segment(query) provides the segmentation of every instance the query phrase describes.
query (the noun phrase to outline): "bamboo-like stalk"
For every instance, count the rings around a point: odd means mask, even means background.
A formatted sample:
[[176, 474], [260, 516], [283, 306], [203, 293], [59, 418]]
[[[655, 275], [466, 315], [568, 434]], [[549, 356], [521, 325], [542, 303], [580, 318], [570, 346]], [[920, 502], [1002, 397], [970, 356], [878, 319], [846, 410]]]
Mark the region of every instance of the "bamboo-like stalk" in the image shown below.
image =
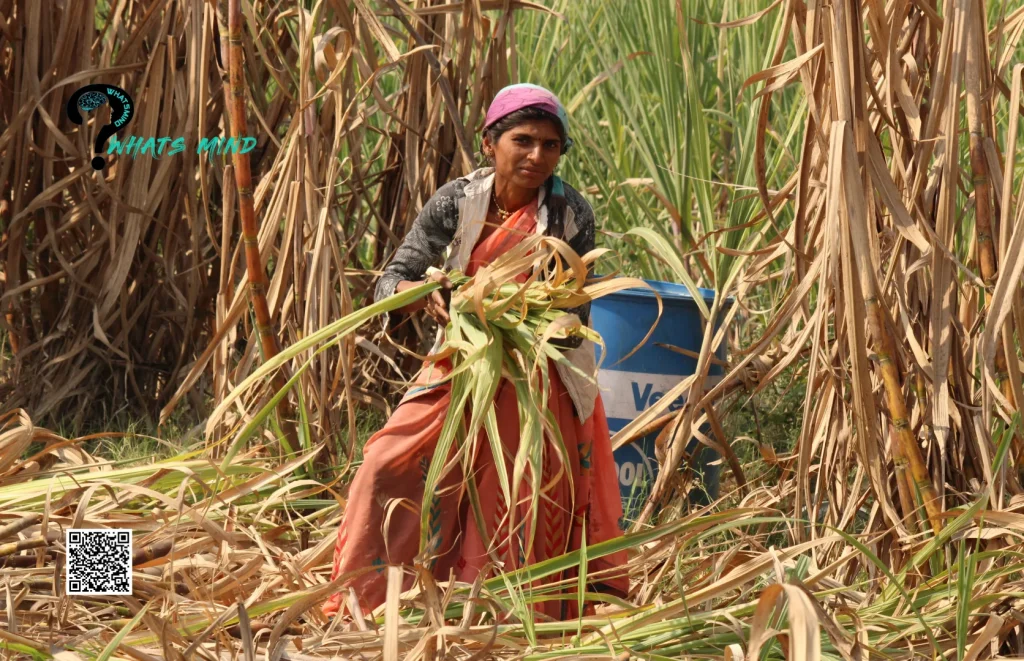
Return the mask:
[[0, 544], [0, 557], [12, 555], [21, 551], [30, 549], [46, 547], [48, 544], [47, 540], [40, 537], [8, 543]]
[[897, 437], [895, 427], [890, 426], [888, 430], [892, 451], [897, 493], [905, 522], [911, 530], [918, 530], [916, 512], [917, 508], [913, 494], [913, 478], [909, 471], [908, 462], [902, 451], [902, 446]]
[[[939, 533], [943, 527], [940, 502], [926, 464], [909, 424], [909, 413], [902, 389], [902, 380], [893, 360], [892, 342], [885, 329], [882, 310], [876, 292], [872, 291], [872, 295], [866, 299], [868, 326], [876, 344], [877, 368], [884, 385], [886, 400], [898, 446], [893, 453], [894, 463], [906, 462], [908, 475], [914, 488], [913, 494], [919, 505], [923, 505], [934, 532]], [[862, 287], [864, 278], [862, 270]]]
[[3, 540], [27, 528], [37, 524], [41, 521], [42, 517], [40, 514], [32, 514], [23, 517], [7, 525], [0, 527], [0, 540]]
[[[912, 492], [919, 505], [923, 505], [933, 530], [936, 534], [942, 530], [941, 505], [926, 464], [909, 424], [909, 414], [902, 388], [902, 380], [893, 359], [892, 340], [887, 333], [877, 292], [869, 288], [871, 295], [865, 298], [868, 326], [876, 345], [877, 368], [884, 385], [887, 404], [897, 443], [893, 453], [894, 463], [907, 462], [907, 482], [912, 481]], [[862, 287], [868, 282], [873, 283], [870, 273], [860, 269]]]
[[[911, 430], [909, 412], [902, 388], [902, 378], [894, 361], [893, 341], [889, 334], [880, 300], [881, 295], [877, 288], [866, 225], [867, 217], [862, 203], [863, 193], [858, 189], [860, 180], [854, 167], [853, 173], [844, 175], [845, 192], [850, 211], [849, 225], [857, 275], [864, 296], [867, 325], [875, 346], [877, 371], [883, 383], [886, 402], [897, 442], [892, 453], [898, 471], [905, 460], [913, 488], [913, 493], [919, 507], [923, 505], [934, 532], [938, 533], [942, 528], [941, 505], [923, 456]], [[841, 140], [844, 157], [843, 167], [850, 165], [854, 151], [854, 140], [849, 124], [833, 128], [832, 140]]]
[[[249, 155], [240, 153], [236, 150], [232, 155], [238, 198], [238, 207], [244, 243], [244, 250], [250, 297], [256, 320], [256, 328], [265, 361], [279, 354], [279, 347], [267, 301], [267, 279], [260, 257], [258, 237], [259, 233], [254, 208], [254, 198]], [[239, 142], [248, 134], [245, 105], [245, 92], [246, 88], [242, 42], [242, 18], [239, 0], [228, 0], [229, 58], [229, 93], [228, 106], [232, 136]], [[298, 434], [293, 422], [294, 412], [287, 397], [283, 397], [277, 405], [277, 413], [289, 447], [293, 451], [299, 448]], [[273, 390], [278, 391], [285, 387], [286, 381], [281, 369], [273, 373], [271, 383]]]
[[[985, 111], [989, 108], [983, 102], [981, 89], [982, 65], [985, 60], [982, 10], [984, 6], [980, 2], [974, 13], [967, 54], [965, 79], [967, 120], [970, 139], [969, 147], [970, 163], [973, 174], [972, 180], [975, 193], [975, 227], [978, 258], [983, 280], [988, 287], [994, 286], [998, 276], [998, 266], [993, 229], [994, 207], [992, 197], [992, 183], [984, 151]], [[1016, 406], [1013, 388], [1008, 378], [1008, 366], [1003, 344], [1000, 340], [997, 347], [994, 364], [1001, 391], [1011, 405]], [[1017, 432], [1013, 440], [1015, 463], [1019, 471], [1024, 463], [1024, 438]]]
[[[833, 124], [831, 140], [841, 142], [842, 159], [832, 162], [845, 170], [841, 176], [849, 218], [849, 230], [857, 274], [864, 299], [866, 323], [876, 352], [876, 369], [884, 387], [886, 402], [897, 442], [893, 449], [893, 459], [899, 472], [902, 462], [906, 462], [915, 498], [923, 508], [935, 534], [942, 529], [941, 506], [924, 458], [911, 430], [909, 412], [902, 388], [903, 379], [894, 361], [894, 344], [889, 334], [876, 277], [876, 267], [872, 258], [872, 247], [867, 225], [869, 218], [860, 168], [857, 162], [853, 124], [863, 131], [864, 126], [858, 120], [854, 104], [863, 103], [863, 98], [852, 94], [857, 80], [853, 65], [858, 61], [855, 54], [852, 58], [847, 44], [854, 46], [858, 54], [863, 47], [850, 28], [859, 16], [853, 9], [857, 3], [836, 3], [831, 10], [836, 39], [835, 57], [832, 62], [837, 95], [836, 100], [837, 122]], [[847, 323], [861, 323], [850, 318]], [[838, 189], [831, 194], [841, 194]]]

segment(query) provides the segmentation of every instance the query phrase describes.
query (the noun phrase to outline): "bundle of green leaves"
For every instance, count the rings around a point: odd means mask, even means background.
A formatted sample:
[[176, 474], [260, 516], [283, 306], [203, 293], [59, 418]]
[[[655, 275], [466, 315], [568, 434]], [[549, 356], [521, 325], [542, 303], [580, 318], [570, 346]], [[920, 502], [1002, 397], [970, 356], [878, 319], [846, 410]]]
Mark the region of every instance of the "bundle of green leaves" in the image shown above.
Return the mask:
[[[550, 392], [549, 370], [557, 363], [582, 374], [567, 358], [558, 342], [574, 335], [604, 346], [599, 334], [568, 310], [623, 289], [648, 286], [643, 280], [620, 277], [588, 278], [591, 266], [606, 250], [600, 248], [580, 257], [562, 240], [532, 235], [470, 277], [458, 272], [448, 274], [455, 287], [449, 308], [451, 320], [445, 330], [445, 343], [432, 360], [451, 359], [452, 369], [443, 379], [451, 381], [451, 404], [428, 471], [421, 510], [421, 560], [425, 562], [437, 551], [437, 539], [431, 536], [430, 520], [442, 481], [452, 471], [462, 472], [462, 494], [468, 498], [483, 539], [487, 539], [477, 484], [471, 467], [486, 443], [495, 461], [502, 498], [509, 513], [506, 529], [497, 533], [508, 540], [523, 532], [523, 553], [529, 553], [534, 541], [535, 521], [542, 493], [562, 477], [569, 460], [557, 422], [548, 407]], [[520, 438], [509, 475], [497, 423], [494, 398], [503, 378], [514, 386], [519, 406]], [[542, 485], [544, 457], [557, 460], [560, 466], [552, 483]], [[519, 520], [514, 514], [528, 498], [532, 519]], [[517, 277], [526, 273], [525, 282], [517, 282]], [[596, 374], [583, 374], [588, 379], [596, 379]]]

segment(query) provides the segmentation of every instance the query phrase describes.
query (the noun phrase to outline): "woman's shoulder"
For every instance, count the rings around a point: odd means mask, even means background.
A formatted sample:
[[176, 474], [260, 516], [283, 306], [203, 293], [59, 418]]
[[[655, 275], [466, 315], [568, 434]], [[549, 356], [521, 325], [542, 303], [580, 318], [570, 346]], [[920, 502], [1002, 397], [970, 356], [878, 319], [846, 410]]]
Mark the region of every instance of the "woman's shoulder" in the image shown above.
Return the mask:
[[441, 185], [425, 204], [420, 216], [429, 223], [442, 225], [449, 231], [453, 231], [458, 221], [458, 214], [459, 200], [466, 197], [465, 188], [468, 183], [465, 179], [460, 177]]
[[444, 202], [451, 203], [466, 196], [465, 189], [469, 182], [465, 177], [460, 177], [449, 181], [438, 188], [432, 197], [430, 201], [434, 203], [439, 203], [443, 206], [449, 206]]
[[575, 216], [585, 222], [589, 218], [590, 222], [593, 222], [593, 208], [587, 199], [575, 188], [563, 180], [563, 184], [564, 192], [567, 204], [572, 209]]
[[463, 176], [451, 180], [439, 187], [434, 196], [442, 195], [452, 197], [465, 197], [465, 187], [470, 183], [467, 177]]
[[493, 172], [493, 168], [484, 167], [486, 168], [480, 168], [462, 176], [452, 179], [437, 189], [435, 196], [445, 196], [455, 198], [459, 198], [467, 196], [466, 189], [472, 184], [486, 178], [489, 174]]

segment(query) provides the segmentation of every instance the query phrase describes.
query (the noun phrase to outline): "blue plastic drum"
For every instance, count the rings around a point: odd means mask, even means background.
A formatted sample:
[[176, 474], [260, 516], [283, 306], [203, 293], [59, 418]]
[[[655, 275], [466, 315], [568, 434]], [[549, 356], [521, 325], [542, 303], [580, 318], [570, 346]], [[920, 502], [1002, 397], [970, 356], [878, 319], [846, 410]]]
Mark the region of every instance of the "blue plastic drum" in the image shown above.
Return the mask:
[[[683, 379], [696, 371], [697, 359], [666, 347], [671, 346], [699, 355], [704, 336], [704, 319], [685, 285], [646, 280], [661, 297], [664, 310], [651, 338], [625, 361], [618, 362], [642, 341], [658, 317], [657, 299], [649, 289], [641, 288], [626, 290], [593, 301], [591, 312], [592, 327], [603, 337], [608, 355], [602, 358], [602, 350], [597, 346], [597, 358], [601, 366], [598, 377], [610, 431], [614, 434], [659, 400]], [[648, 495], [659, 469], [655, 456], [655, 433], [617, 450], [615, 457], [626, 520], [634, 518]], [[688, 450], [702, 449], [694, 465], [703, 483], [690, 493], [691, 501], [701, 503], [718, 497], [720, 465], [708, 465], [719, 459], [718, 454], [693, 439]], [[711, 364], [707, 386], [716, 383], [723, 373], [721, 365]], [[714, 300], [714, 291], [700, 289], [709, 308]], [[686, 400], [684, 396], [670, 404], [669, 411], [678, 410]], [[716, 356], [725, 361], [725, 347], [723, 342]], [[710, 430], [702, 426], [701, 432], [708, 435]]]

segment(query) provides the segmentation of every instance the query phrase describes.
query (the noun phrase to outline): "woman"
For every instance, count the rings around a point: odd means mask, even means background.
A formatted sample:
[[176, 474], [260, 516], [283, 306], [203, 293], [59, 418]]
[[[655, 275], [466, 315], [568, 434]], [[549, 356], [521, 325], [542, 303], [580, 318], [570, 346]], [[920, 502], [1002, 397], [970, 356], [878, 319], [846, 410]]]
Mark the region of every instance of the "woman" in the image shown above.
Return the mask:
[[[483, 134], [483, 153], [493, 164], [442, 186], [427, 203], [376, 286], [377, 301], [423, 283], [425, 275], [450, 289], [452, 283], [432, 265], [447, 250], [445, 270], [459, 269], [469, 276], [533, 232], [564, 239], [581, 256], [594, 247], [594, 215], [587, 201], [553, 174], [560, 158], [571, 146], [566, 110], [553, 94], [540, 86], [521, 84], [501, 89], [488, 109]], [[510, 515], [526, 521], [534, 514], [519, 504], [510, 513], [499, 488], [497, 468], [486, 441], [474, 467], [484, 521], [481, 527], [456, 489], [464, 477], [453, 470], [431, 502], [430, 523], [436, 550], [427, 561], [438, 581], [453, 578], [471, 583], [497, 559], [506, 571], [556, 556], [621, 535], [619, 524], [622, 509], [604, 408], [595, 383], [570, 368], [552, 361], [549, 408], [557, 421], [567, 455], [566, 467], [545, 442], [542, 484], [549, 485], [536, 515], [536, 541], [526, 549], [521, 538], [507, 539]], [[448, 359], [427, 363], [390, 419], [364, 446], [364, 462], [356, 473], [336, 544], [332, 578], [372, 566], [347, 583], [366, 612], [385, 601], [386, 565], [411, 565], [419, 552], [420, 514], [425, 477], [450, 403], [450, 385], [435, 383], [452, 368]], [[494, 398], [501, 443], [514, 458], [519, 439], [518, 405], [513, 385], [504, 379]], [[596, 577], [591, 588], [625, 597], [629, 581], [616, 569], [625, 563], [624, 552], [588, 562], [588, 576]], [[595, 373], [594, 345], [571, 337], [558, 343], [571, 363], [585, 374]], [[444, 296], [439, 292], [400, 311], [407, 314], [423, 308], [444, 327], [449, 319]], [[572, 598], [542, 601], [534, 608], [558, 620], [576, 616]], [[322, 607], [327, 616], [335, 615], [350, 593], [346, 587]], [[590, 304], [572, 311], [587, 325]], [[561, 574], [538, 582], [537, 586], [573, 577]], [[414, 577], [408, 572], [403, 590], [411, 587]]]

